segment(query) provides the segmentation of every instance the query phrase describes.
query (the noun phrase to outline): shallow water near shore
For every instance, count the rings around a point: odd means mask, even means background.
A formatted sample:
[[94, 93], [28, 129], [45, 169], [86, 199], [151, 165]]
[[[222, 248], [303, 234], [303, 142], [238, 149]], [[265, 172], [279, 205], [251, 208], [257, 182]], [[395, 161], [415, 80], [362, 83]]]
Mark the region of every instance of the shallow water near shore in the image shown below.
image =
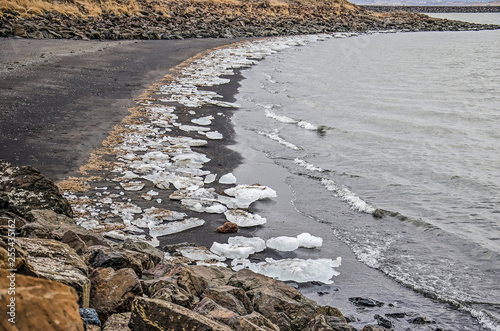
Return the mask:
[[[405, 312], [406, 318], [389, 317], [395, 329], [500, 330], [500, 196], [500, 137], [497, 132], [500, 125], [500, 71], [500, 35], [498, 31], [366, 35], [343, 39], [332, 39], [295, 48], [270, 56], [245, 72], [236, 100], [241, 106], [234, 115], [237, 146], [232, 147], [246, 157], [244, 163], [233, 173], [244, 182], [257, 182], [275, 188], [279, 199], [255, 205], [259, 214], [268, 218], [268, 224], [254, 233], [259, 236], [294, 235], [306, 231], [324, 238], [324, 245], [320, 250], [293, 253], [302, 258], [313, 257], [344, 258], [334, 285], [319, 289], [313, 286], [303, 287], [303, 292], [320, 302], [338, 307], [347, 315], [352, 314], [357, 320], [352, 325], [376, 323], [374, 316]], [[368, 295], [386, 303], [382, 308], [359, 308], [349, 303], [349, 297]], [[408, 323], [411, 314], [418, 314], [433, 322], [419, 325]], [[376, 209], [386, 210], [384, 218], [376, 218], [372, 215]]]

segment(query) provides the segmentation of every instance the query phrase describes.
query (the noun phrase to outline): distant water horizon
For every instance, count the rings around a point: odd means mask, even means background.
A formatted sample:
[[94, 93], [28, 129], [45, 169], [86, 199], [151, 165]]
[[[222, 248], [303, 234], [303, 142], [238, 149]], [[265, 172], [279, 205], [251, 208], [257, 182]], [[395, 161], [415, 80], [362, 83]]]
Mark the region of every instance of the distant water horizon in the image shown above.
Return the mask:
[[[396, 323], [396, 329], [428, 330], [438, 327], [448, 330], [500, 330], [500, 145], [500, 80], [500, 31], [480, 31], [476, 32], [435, 32], [368, 35], [314, 43], [271, 56], [243, 73], [244, 77], [237, 98], [240, 107], [233, 119], [246, 153], [258, 153], [287, 173], [284, 180], [294, 193], [293, 206], [298, 214], [331, 225], [331, 233], [324, 236], [324, 240], [340, 240], [352, 250], [357, 260], [380, 271], [395, 281], [390, 291], [395, 296], [404, 292], [399, 284], [435, 301], [424, 304], [401, 300], [401, 307], [417, 305], [416, 312], [434, 319], [437, 324], [418, 327]], [[332, 302], [339, 302], [344, 285], [341, 280], [335, 282], [341, 290], [331, 295]], [[338, 218], [338, 201], [349, 207], [352, 213], [344, 212]], [[377, 210], [387, 210], [386, 218], [378, 219], [371, 216]], [[272, 219], [273, 211], [263, 206], [259, 213]], [[369, 293], [374, 282], [360, 290]], [[264, 161], [246, 167], [259, 168]], [[354, 262], [343, 260], [344, 266]]]

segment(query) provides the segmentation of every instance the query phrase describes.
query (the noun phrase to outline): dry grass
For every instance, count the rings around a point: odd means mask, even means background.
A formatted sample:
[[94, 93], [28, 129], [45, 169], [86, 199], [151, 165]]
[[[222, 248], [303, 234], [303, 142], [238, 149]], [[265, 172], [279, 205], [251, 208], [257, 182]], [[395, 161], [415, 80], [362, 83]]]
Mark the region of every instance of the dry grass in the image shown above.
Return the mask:
[[97, 176], [93, 176], [91, 177], [70, 177], [67, 179], [56, 184], [61, 191], [64, 192], [85, 192], [91, 189], [90, 185], [87, 183], [101, 179], [102, 178]]
[[[184, 1], [176, 0], [0, 0], [0, 18], [3, 12], [10, 11], [14, 11], [23, 16], [34, 16], [41, 15], [47, 12], [58, 12], [69, 16], [84, 17], [96, 17], [108, 13], [119, 15], [125, 14], [142, 16], [141, 10], [152, 11], [169, 17], [171, 9]], [[237, 7], [245, 7], [245, 10], [252, 9], [256, 9], [259, 14], [266, 15], [275, 16], [278, 10], [280, 15], [289, 15], [287, 8], [291, 6], [338, 6], [340, 2], [345, 6], [348, 2], [344, 0], [192, 0], [186, 2], [185, 14], [191, 14], [196, 12], [198, 5], [214, 4], [217, 5], [228, 5], [226, 16], [235, 16], [244, 14]], [[261, 5], [266, 4], [264, 7], [260, 6], [252, 7], [252, 5]]]

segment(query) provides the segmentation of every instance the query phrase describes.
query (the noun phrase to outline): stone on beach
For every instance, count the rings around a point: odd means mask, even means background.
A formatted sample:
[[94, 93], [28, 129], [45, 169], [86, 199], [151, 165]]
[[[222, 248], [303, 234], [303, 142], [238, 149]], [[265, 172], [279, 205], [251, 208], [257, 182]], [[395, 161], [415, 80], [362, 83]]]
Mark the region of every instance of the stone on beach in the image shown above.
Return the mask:
[[216, 229], [216, 232], [221, 233], [236, 233], [238, 230], [238, 225], [235, 223], [230, 222], [226, 222], [221, 226]]

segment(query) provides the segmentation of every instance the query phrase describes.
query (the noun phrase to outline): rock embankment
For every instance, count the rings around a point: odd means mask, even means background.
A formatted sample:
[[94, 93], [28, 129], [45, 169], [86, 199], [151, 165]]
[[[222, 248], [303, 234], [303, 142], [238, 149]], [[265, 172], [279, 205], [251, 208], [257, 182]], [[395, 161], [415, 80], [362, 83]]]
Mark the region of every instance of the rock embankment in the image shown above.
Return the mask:
[[140, 13], [123, 15], [108, 13], [92, 17], [71, 16], [55, 12], [49, 12], [33, 16], [23, 16], [13, 11], [5, 11], [0, 18], [0, 37], [7, 37], [71, 39], [165, 39], [255, 37], [327, 33], [352, 31], [387, 30], [428, 31], [494, 29], [499, 27], [438, 19], [415, 13], [398, 12], [387, 14], [376, 13], [343, 1], [320, 4], [289, 4], [273, 5], [269, 2], [217, 2], [189, 0], [169, 2], [168, 13], [161, 12], [146, 2]]
[[[128, 241], [120, 243], [110, 241], [95, 233], [78, 226], [71, 217], [71, 210], [65, 198], [60, 195], [56, 186], [31, 167], [16, 167], [0, 160], [0, 313], [14, 320], [0, 319], [0, 325], [3, 330], [32, 330], [36, 329], [59, 330], [226, 330], [353, 330], [338, 309], [319, 305], [284, 283], [248, 270], [235, 271], [225, 267], [197, 264], [175, 252], [179, 245], [166, 247], [167, 254], [145, 243]], [[367, 326], [362, 330], [384, 330], [376, 326]]]
[[487, 13], [500, 12], [500, 6], [399, 6], [395, 5], [391, 6], [387, 5], [364, 5], [360, 7], [373, 11], [380, 12], [387, 12], [402, 11], [416, 13]]

